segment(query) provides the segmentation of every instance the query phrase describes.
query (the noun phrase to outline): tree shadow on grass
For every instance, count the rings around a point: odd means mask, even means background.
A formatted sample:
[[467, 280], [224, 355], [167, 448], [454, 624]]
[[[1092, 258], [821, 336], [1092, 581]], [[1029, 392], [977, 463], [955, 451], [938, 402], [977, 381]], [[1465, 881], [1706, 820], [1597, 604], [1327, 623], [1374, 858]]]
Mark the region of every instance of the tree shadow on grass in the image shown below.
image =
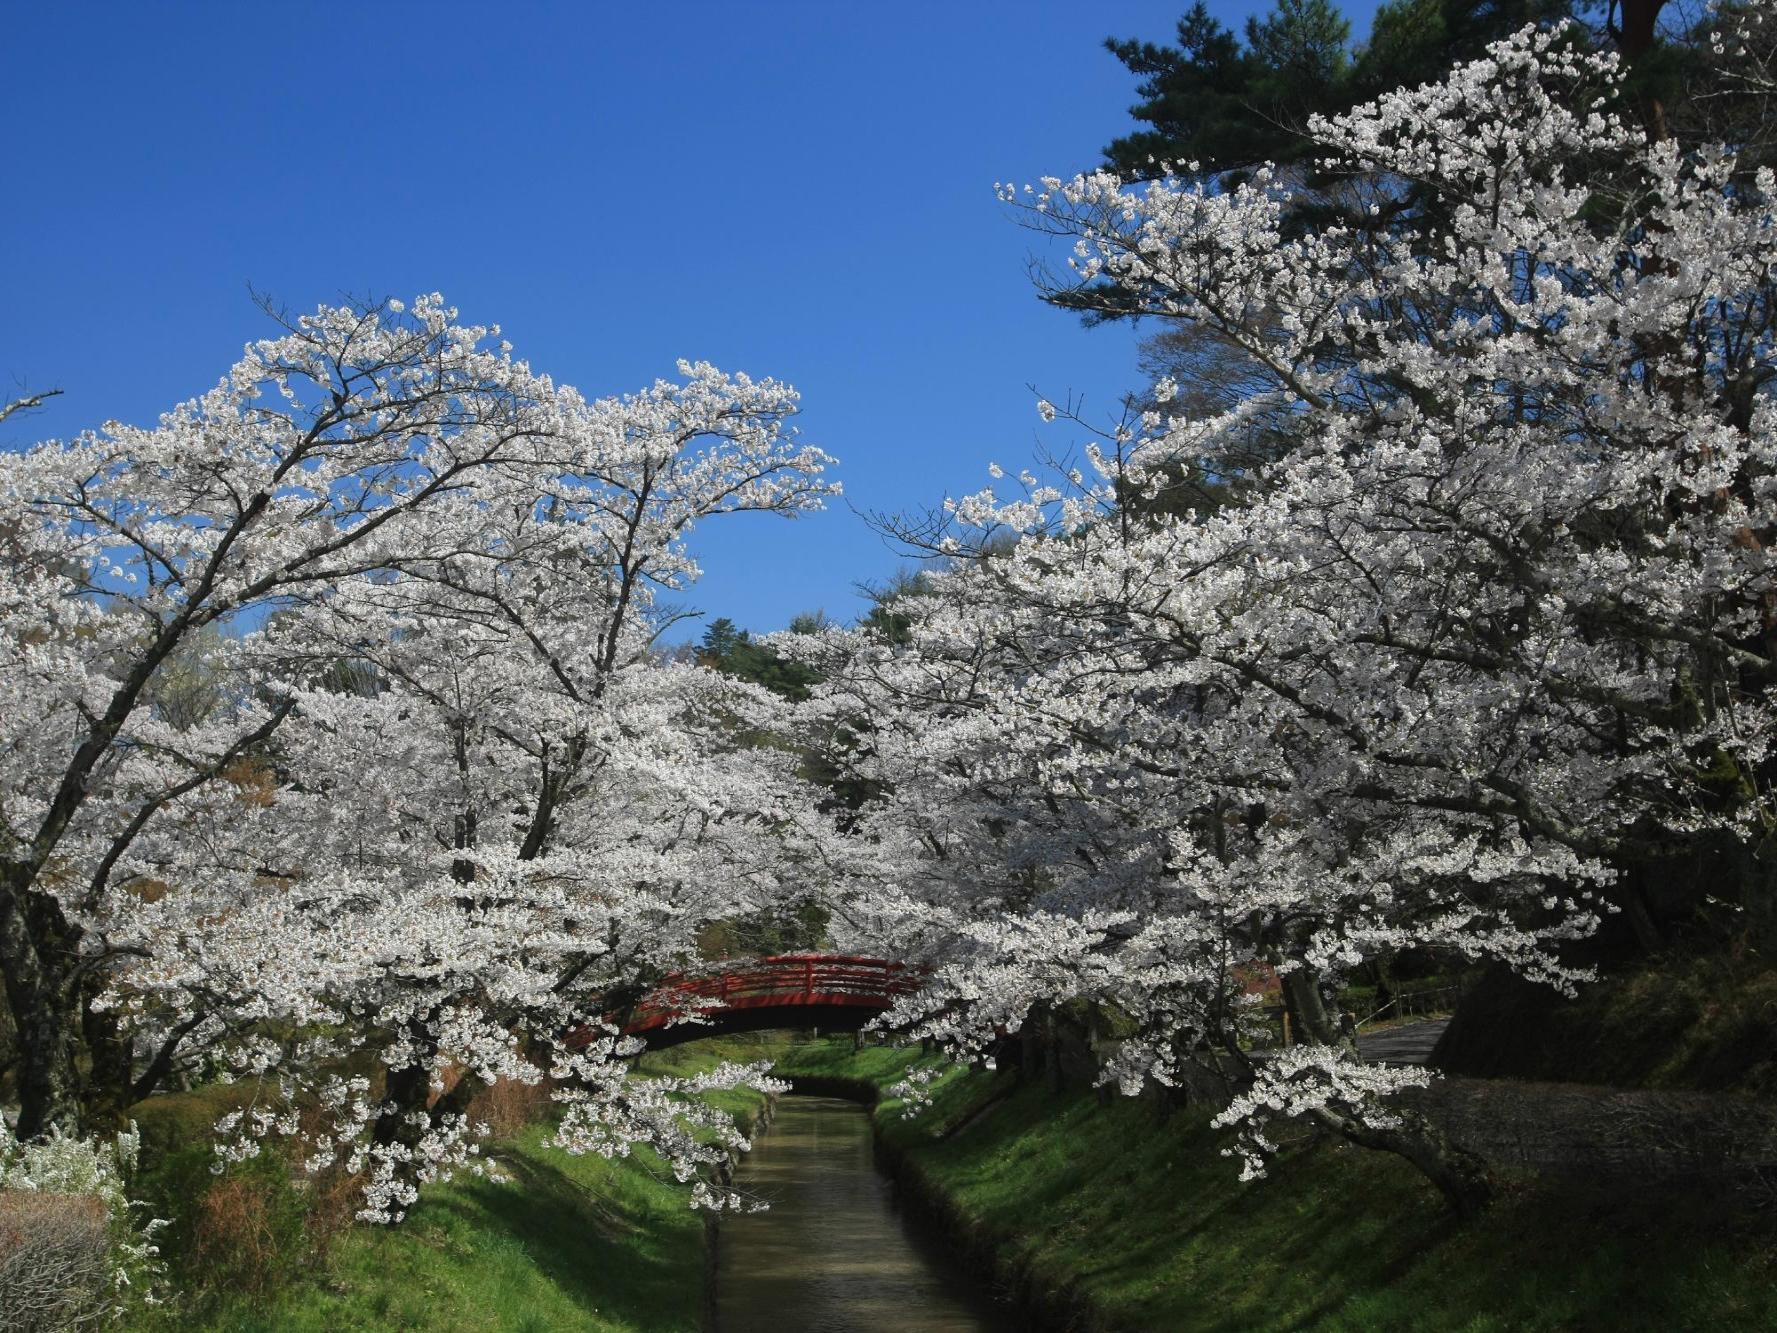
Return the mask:
[[[1401, 1163], [1379, 1162], [1308, 1135], [1287, 1147], [1270, 1180], [1241, 1184], [1231, 1163], [1220, 1155], [1221, 1139], [1198, 1115], [1157, 1118], [1152, 1108], [1132, 1102], [1102, 1108], [1087, 1094], [1066, 1099], [1028, 1092], [1009, 1099], [972, 1131], [968, 1145], [928, 1142], [915, 1149], [966, 1193], [973, 1184], [981, 1223], [1006, 1238], [1038, 1272], [1069, 1272], [1085, 1297], [1124, 1326], [1215, 1333], [1311, 1325], [1372, 1281], [1386, 1284], [1443, 1242], [1450, 1224], [1432, 1190]], [[1351, 1191], [1375, 1190], [1375, 1207], [1352, 1206]]]
[[629, 1201], [597, 1192], [562, 1169], [528, 1155], [512, 1155], [499, 1163], [512, 1179], [508, 1183], [477, 1182], [428, 1201], [423, 1211], [454, 1216], [476, 1232], [494, 1232], [517, 1244], [542, 1276], [574, 1303], [605, 1318], [644, 1330], [681, 1330], [696, 1323], [701, 1292], [687, 1289], [685, 1274], [698, 1260], [683, 1252], [696, 1244], [696, 1230], [676, 1228], [662, 1236], [658, 1216]]

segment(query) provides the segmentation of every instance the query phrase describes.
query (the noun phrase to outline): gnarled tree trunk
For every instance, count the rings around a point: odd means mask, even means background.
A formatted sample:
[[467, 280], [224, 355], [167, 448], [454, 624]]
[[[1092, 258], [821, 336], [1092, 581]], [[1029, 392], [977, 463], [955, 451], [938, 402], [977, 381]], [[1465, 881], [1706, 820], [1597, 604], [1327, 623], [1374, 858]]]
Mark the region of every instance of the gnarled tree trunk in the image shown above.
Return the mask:
[[[1391, 1127], [1378, 1128], [1327, 1107], [1314, 1114], [1315, 1120], [1357, 1146], [1394, 1153], [1410, 1162], [1438, 1188], [1458, 1216], [1466, 1220], [1480, 1212], [1493, 1197], [1494, 1187], [1486, 1160], [1460, 1146], [1422, 1114], [1397, 1107], [1390, 1108], [1398, 1123]], [[1293, 1025], [1303, 1039], [1322, 1045], [1345, 1046], [1356, 1056], [1356, 1034], [1345, 1032], [1322, 1000], [1318, 975], [1301, 967], [1282, 976], [1283, 997]]]

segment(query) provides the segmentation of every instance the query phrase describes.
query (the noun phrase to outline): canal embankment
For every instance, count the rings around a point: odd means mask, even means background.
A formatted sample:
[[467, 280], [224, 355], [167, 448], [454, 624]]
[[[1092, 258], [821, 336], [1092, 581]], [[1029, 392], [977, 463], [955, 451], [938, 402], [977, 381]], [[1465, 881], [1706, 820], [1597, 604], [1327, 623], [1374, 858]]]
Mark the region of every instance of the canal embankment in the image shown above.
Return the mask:
[[1726, 1210], [1708, 1187], [1639, 1189], [1622, 1182], [1550, 1182], [1507, 1172], [1500, 1200], [1478, 1221], [1458, 1225], [1434, 1190], [1404, 1162], [1302, 1130], [1284, 1136], [1279, 1160], [1266, 1179], [1243, 1184], [1206, 1109], [1117, 1096], [999, 1071], [952, 1070], [938, 1074], [929, 1108], [911, 1118], [888, 1090], [923, 1061], [918, 1051], [832, 1040], [797, 1044], [782, 1056], [777, 1070], [803, 1088], [872, 1100], [878, 1152], [906, 1207], [920, 1211], [1005, 1299], [1017, 1301], [1027, 1325], [1099, 1333], [1111, 1330], [1402, 1330], [1767, 1329], [1777, 1326], [1777, 1228], [1756, 1210]]
[[[407, 1220], [395, 1227], [352, 1224], [352, 1194], [317, 1188], [275, 1151], [211, 1175], [210, 1124], [230, 1104], [227, 1086], [141, 1102], [132, 1112], [143, 1130], [145, 1170], [135, 1193], [172, 1225], [158, 1235], [169, 1268], [166, 1303], [131, 1322], [136, 1333], [331, 1333], [341, 1330], [547, 1330], [551, 1333], [692, 1333], [707, 1320], [710, 1215], [687, 1208], [687, 1188], [646, 1148], [621, 1156], [571, 1155], [553, 1147], [547, 1095], [517, 1108], [486, 1154], [504, 1179], [469, 1176], [426, 1188]], [[726, 1060], [770, 1059], [784, 1039], [762, 1034], [701, 1041], [644, 1057], [644, 1072], [690, 1074]], [[756, 1132], [769, 1110], [769, 1099], [748, 1092], [710, 1092], [704, 1097]]]
[[[1115, 1096], [1010, 1071], [939, 1071], [928, 1111], [909, 1118], [887, 1090], [925, 1060], [917, 1049], [756, 1036], [695, 1043], [650, 1057], [682, 1072], [717, 1059], [774, 1059], [802, 1090], [871, 1103], [869, 1136], [905, 1212], [1013, 1311], [1013, 1327], [1078, 1330], [1354, 1330], [1777, 1329], [1777, 1208], [1731, 1215], [1711, 1188], [1644, 1190], [1508, 1175], [1500, 1201], [1476, 1223], [1457, 1226], [1436, 1194], [1405, 1164], [1300, 1131], [1289, 1138], [1270, 1178], [1243, 1185], [1204, 1109]], [[239, 1333], [350, 1328], [631, 1330], [688, 1333], [706, 1323], [722, 1236], [685, 1205], [685, 1191], [645, 1151], [626, 1158], [570, 1157], [548, 1146], [547, 1123], [515, 1124], [492, 1152], [509, 1180], [464, 1179], [427, 1190], [407, 1223], [395, 1228], [338, 1225], [341, 1201], [305, 1188], [287, 1164], [268, 1156], [209, 1175], [208, 1126], [222, 1107], [217, 1088], [139, 1106], [149, 1168], [140, 1193], [176, 1225], [160, 1237], [176, 1272], [178, 1299], [137, 1327]], [[844, 1269], [819, 1248], [838, 1237], [817, 1226], [794, 1244], [808, 1265]], [[771, 1108], [767, 1099], [716, 1094], [757, 1132]], [[772, 1212], [748, 1221], [770, 1229]]]

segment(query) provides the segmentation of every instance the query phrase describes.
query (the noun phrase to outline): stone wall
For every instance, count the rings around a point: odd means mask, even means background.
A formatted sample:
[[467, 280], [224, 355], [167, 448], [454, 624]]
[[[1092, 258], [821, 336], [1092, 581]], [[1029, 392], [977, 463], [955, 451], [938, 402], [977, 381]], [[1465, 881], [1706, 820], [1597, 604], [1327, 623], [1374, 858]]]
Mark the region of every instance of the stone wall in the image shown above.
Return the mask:
[[1756, 1204], [1777, 1204], [1777, 1104], [1748, 1096], [1694, 1092], [1618, 1089], [1579, 1084], [1445, 1078], [1405, 1095], [1459, 1143], [1499, 1167], [1597, 1182], [1702, 1186], [1725, 1190]]

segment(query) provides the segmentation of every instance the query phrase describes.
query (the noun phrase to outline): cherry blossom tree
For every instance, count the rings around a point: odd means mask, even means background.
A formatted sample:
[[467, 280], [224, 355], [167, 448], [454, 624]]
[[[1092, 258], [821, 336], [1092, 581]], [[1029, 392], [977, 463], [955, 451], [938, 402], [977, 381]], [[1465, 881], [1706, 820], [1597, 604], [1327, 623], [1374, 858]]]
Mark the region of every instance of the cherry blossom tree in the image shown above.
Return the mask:
[[5, 856], [0, 877], [0, 958], [21, 1037], [21, 1131], [28, 1136], [74, 1119], [82, 1100], [117, 1073], [111, 1054], [92, 1051], [81, 1021], [108, 962], [130, 944], [113, 938], [107, 904], [121, 895], [113, 873], [146, 828], [191, 803], [212, 802], [222, 774], [268, 736], [289, 712], [289, 700], [273, 694], [243, 700], [224, 722], [175, 734], [145, 706], [154, 677], [192, 635], [265, 607], [296, 589], [361, 575], [437, 535], [411, 522], [416, 515], [506, 458], [522, 439], [552, 428], [554, 387], [485, 342], [490, 330], [459, 326], [441, 301], [425, 300], [412, 309], [330, 310], [286, 323], [283, 336], [252, 345], [222, 384], [146, 429], [114, 423], [101, 432], [4, 456], [4, 530], [11, 557], [0, 609], [7, 657]]
[[[610, 1036], [565, 1047], [562, 1036], [639, 997], [662, 973], [696, 959], [695, 935], [710, 922], [765, 908], [815, 874], [807, 849], [826, 825], [787, 752], [740, 743], [742, 732], [770, 724], [776, 699], [698, 666], [664, 664], [651, 654], [653, 591], [681, 589], [694, 572], [678, 543], [695, 519], [742, 510], [791, 512], [821, 499], [824, 456], [785, 433], [794, 393], [696, 367], [687, 383], [594, 405], [578, 429], [578, 454], [549, 464], [557, 481], [528, 509], [495, 514], [479, 549], [405, 566], [392, 578], [360, 585], [275, 633], [277, 654], [321, 665], [349, 658], [374, 685], [354, 692], [311, 690], [284, 741], [295, 788], [287, 818], [302, 856], [327, 845], [327, 861], [352, 865], [353, 895], [374, 881], [380, 899], [418, 898], [390, 919], [435, 929], [406, 948], [383, 943], [379, 978], [346, 980], [342, 995], [373, 991], [376, 1023], [351, 1025], [354, 1039], [379, 1044], [389, 1088], [364, 1150], [382, 1166], [404, 1165], [469, 1131], [463, 1112], [474, 1089], [494, 1077], [563, 1080], [570, 1108], [557, 1139], [568, 1147], [606, 1150], [628, 1141], [610, 1128], [619, 1106], [629, 1126], [682, 1119], [687, 1106], [624, 1081], [622, 1059], [635, 1047]], [[324, 1074], [339, 1051], [282, 1053], [293, 1095], [303, 1066]], [[230, 1013], [266, 1003], [267, 982], [255, 975], [222, 1008]], [[688, 1162], [715, 1161], [727, 1148], [673, 1132]], [[365, 1125], [345, 1120], [338, 1137], [354, 1143]], [[763, 1071], [731, 1069], [729, 1081]]]
[[[398, 1217], [420, 1182], [469, 1158], [476, 1134], [463, 1109], [480, 1079], [555, 1077], [570, 1102], [563, 1141], [609, 1153], [649, 1138], [687, 1178], [735, 1138], [731, 1125], [708, 1142], [686, 1122], [702, 1113], [627, 1075], [632, 1049], [598, 1020], [686, 955], [699, 922], [770, 899], [813, 829], [813, 808], [783, 755], [734, 743], [733, 720], [776, 701], [697, 667], [664, 667], [646, 650], [663, 621], [655, 597], [696, 577], [683, 538], [698, 519], [742, 510], [792, 514], [822, 503], [827, 456], [794, 438], [794, 390], [696, 365], [636, 396], [590, 402], [512, 357], [494, 329], [460, 325], [439, 297], [283, 319], [282, 336], [252, 345], [219, 387], [145, 429], [125, 426], [0, 457], [10, 574], [4, 590], [6, 836], [0, 953], [23, 1050], [21, 1135], [102, 1116], [197, 1060], [260, 1080], [261, 1094], [229, 1124], [239, 1153], [321, 1109], [322, 1127], [306, 1126], [316, 1164], [342, 1154], [368, 1179], [367, 1216]], [[187, 677], [206, 682], [194, 707]]]
[[[1229, 188], [1177, 177], [1134, 190], [1108, 174], [1048, 181], [1023, 199], [1041, 224], [1073, 240], [1080, 281], [1114, 280], [1150, 309], [1243, 355], [1259, 388], [1227, 412], [1170, 416], [1171, 383], [1141, 424], [1090, 446], [1073, 477], [958, 501], [926, 590], [897, 604], [910, 622], [905, 648], [862, 633], [825, 636], [817, 717], [862, 738], [852, 763], [882, 797], [859, 817], [880, 864], [839, 913], [864, 939], [933, 964], [932, 984], [899, 1006], [894, 1022], [972, 1054], [1044, 1003], [1113, 1005], [1135, 1026], [1103, 1072], [1126, 1089], [1180, 1079], [1191, 1061], [1234, 1070], [1245, 1088], [1223, 1112], [1252, 1173], [1263, 1169], [1273, 1119], [1306, 1116], [1358, 1143], [1408, 1156], [1465, 1212], [1487, 1198], [1486, 1169], [1390, 1096], [1426, 1074], [1364, 1065], [1332, 999], [1342, 974], [1383, 951], [1427, 946], [1568, 990], [1585, 979], [1561, 946], [1595, 929], [1624, 870], [1679, 851], [1710, 858], [1745, 912], [1771, 913], [1768, 771], [1772, 710], [1773, 261], [1770, 171], [1737, 175], [1733, 146], [1686, 154], [1618, 115], [1619, 64], [1531, 28], [1433, 86], [1397, 92], [1313, 126], [1328, 170], [1375, 194], [1375, 227], [1284, 228], [1296, 184], [1266, 171]], [[1281, 455], [1214, 513], [1171, 515], [1130, 503], [1192, 466], [1214, 477], [1258, 418]], [[1254, 1055], [1241, 971], [1256, 960], [1276, 968], [1301, 1043], [1269, 1059]], [[1407, 216], [1383, 207], [1410, 184], [1428, 204]], [[1008, 530], [1022, 537], [1008, 552], [982, 539]]]

